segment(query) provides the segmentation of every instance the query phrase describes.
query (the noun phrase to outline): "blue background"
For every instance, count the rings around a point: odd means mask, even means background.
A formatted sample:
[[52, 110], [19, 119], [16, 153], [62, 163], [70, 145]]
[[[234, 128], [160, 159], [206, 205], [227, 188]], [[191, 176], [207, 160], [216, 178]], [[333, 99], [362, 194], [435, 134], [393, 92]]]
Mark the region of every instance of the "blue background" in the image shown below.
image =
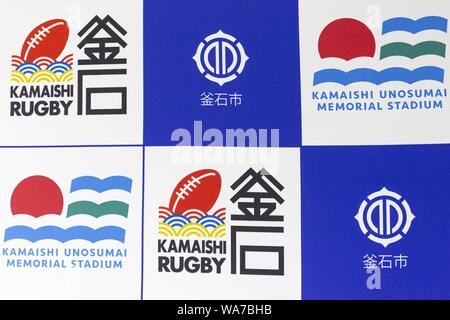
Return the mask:
[[[450, 163], [450, 146], [437, 146], [367, 147], [306, 147], [302, 149], [302, 266], [302, 294], [304, 299], [450, 299]], [[369, 195], [385, 186], [407, 200], [415, 217], [410, 230], [404, 238], [386, 248], [371, 241], [364, 236], [354, 218], [362, 201]], [[363, 268], [363, 255], [372, 254], [401, 254], [409, 256], [407, 269], [401, 270], [383, 270], [381, 276], [382, 290], [368, 290], [366, 286], [368, 275]]]
[[[226, 128], [280, 129], [280, 145], [286, 147], [300, 147], [300, 130], [299, 40], [298, 35], [298, 6], [296, 0], [194, 0], [188, 1], [166, 0], [157, 2], [145, 0], [144, 11], [145, 125], [144, 144], [151, 146], [169, 146], [177, 144], [170, 141], [173, 130], [180, 128], [185, 128], [192, 132], [195, 120], [202, 120], [204, 131], [209, 128], [217, 128], [224, 132]], [[243, 45], [250, 59], [241, 75], [235, 80], [222, 86], [208, 80], [201, 74], [192, 58], [200, 42], [208, 35], [216, 33], [219, 29], [237, 38]], [[205, 92], [243, 93], [242, 105], [236, 108], [224, 107], [200, 107], [200, 95]]]

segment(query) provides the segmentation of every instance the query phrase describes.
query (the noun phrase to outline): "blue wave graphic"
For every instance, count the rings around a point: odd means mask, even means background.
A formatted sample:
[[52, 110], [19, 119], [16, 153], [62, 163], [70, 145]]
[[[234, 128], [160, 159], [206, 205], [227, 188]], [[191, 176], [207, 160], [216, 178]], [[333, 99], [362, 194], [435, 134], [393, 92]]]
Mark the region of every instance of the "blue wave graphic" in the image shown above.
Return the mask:
[[53, 226], [48, 226], [37, 229], [33, 229], [27, 226], [14, 226], [5, 230], [5, 235], [4, 242], [20, 239], [29, 241], [33, 243], [43, 240], [55, 240], [63, 243], [74, 240], [85, 240], [94, 243], [105, 240], [115, 240], [124, 243], [125, 239], [125, 230], [121, 228], [113, 226], [108, 226], [100, 228], [96, 230], [85, 226], [76, 226], [65, 230], [61, 228]]
[[205, 216], [198, 220], [198, 223], [203, 225], [205, 227], [211, 227], [215, 228], [225, 223], [224, 222], [222, 219], [221, 219], [215, 216]]
[[16, 70], [21, 72], [24, 74], [32, 74], [37, 71], [41, 70], [41, 67], [38, 65], [34, 63], [23, 63], [16, 68]]
[[90, 176], [83, 176], [72, 180], [71, 187], [71, 193], [81, 190], [91, 190], [100, 193], [110, 190], [122, 190], [130, 193], [132, 188], [132, 179], [122, 176], [115, 176], [109, 177], [103, 180], [96, 177]]
[[72, 69], [72, 67], [68, 64], [64, 62], [54, 62], [47, 67], [47, 70], [51, 71], [55, 73], [63, 73], [67, 71], [68, 70]]
[[319, 71], [314, 74], [314, 85], [331, 82], [341, 84], [346, 86], [347, 85], [358, 82], [366, 82], [378, 85], [392, 81], [398, 81], [412, 84], [420, 81], [429, 80], [435, 81], [443, 83], [444, 81], [444, 70], [440, 68], [428, 66], [429, 67], [423, 67], [412, 70], [397, 67], [393, 68], [389, 68], [381, 71], [365, 68], [357, 69], [347, 72], [335, 69], [327, 69]]
[[181, 215], [172, 215], [164, 220], [164, 223], [166, 223], [172, 226], [173, 227], [182, 227], [185, 225], [190, 223], [191, 221], [187, 218]]
[[405, 31], [414, 34], [427, 30], [436, 30], [444, 32], [447, 32], [448, 26], [448, 20], [445, 18], [437, 16], [429, 16], [416, 20], [403, 17], [394, 18], [384, 21], [382, 29], [382, 35], [392, 32], [399, 31]]

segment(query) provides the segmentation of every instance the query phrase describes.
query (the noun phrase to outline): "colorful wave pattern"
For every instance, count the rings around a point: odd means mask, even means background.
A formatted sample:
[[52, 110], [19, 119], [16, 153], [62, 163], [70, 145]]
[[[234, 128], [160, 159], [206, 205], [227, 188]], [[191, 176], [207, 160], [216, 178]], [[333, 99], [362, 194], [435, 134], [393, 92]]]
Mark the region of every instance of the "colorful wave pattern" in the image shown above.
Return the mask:
[[[74, 240], [84, 240], [93, 243], [105, 240], [112, 240], [124, 243], [126, 231], [122, 228], [115, 226], [106, 226], [96, 229], [85, 226], [76, 226], [66, 229], [55, 226], [47, 226], [36, 229], [31, 228], [27, 226], [20, 225], [11, 227], [5, 230], [4, 242], [21, 239], [29, 241], [33, 243], [43, 240], [54, 240], [63, 243]], [[67, 218], [84, 215], [99, 219], [103, 217], [113, 215], [128, 218], [129, 204], [119, 201], [113, 200], [99, 204], [89, 201], [77, 201], [68, 205], [67, 214]], [[122, 176], [114, 176], [103, 179], [91, 176], [84, 176], [73, 179], [71, 185], [71, 193], [86, 190], [101, 193], [111, 190], [119, 190], [131, 193], [132, 183], [132, 179]]]
[[[132, 179], [124, 176], [113, 176], [102, 179], [92, 176], [81, 176], [72, 180], [71, 184], [70, 193], [73, 193], [81, 191], [92, 191], [98, 193], [103, 193], [108, 191], [117, 190], [131, 193], [132, 187]], [[99, 204], [89, 201], [79, 201], [69, 204], [68, 209], [67, 216], [71, 217], [79, 215], [90, 215], [91, 217], [98, 218], [109, 215], [115, 215], [127, 218], [128, 217], [129, 205], [123, 201], [112, 200]]]
[[12, 56], [12, 62], [11, 81], [19, 84], [28, 83], [40, 83], [44, 82], [49, 83], [66, 83], [74, 81], [73, 68], [73, 54], [69, 54], [60, 61], [56, 61], [47, 57], [41, 57], [32, 62], [25, 62], [20, 56]]
[[[314, 85], [326, 83], [337, 83], [346, 86], [353, 83], [362, 82], [371, 83], [377, 85], [393, 81], [397, 81], [412, 84], [423, 81], [432, 81], [444, 83], [445, 69], [435, 66], [423, 66], [412, 70], [400, 67], [394, 67], [379, 71], [367, 68], [361, 68], [345, 72], [341, 70], [333, 69], [320, 70], [314, 74]], [[391, 57], [402, 57], [413, 59], [427, 55], [432, 55], [446, 58], [446, 44], [438, 41], [424, 41], [414, 45], [404, 42], [399, 42], [387, 43], [380, 48], [380, 60], [387, 59]], [[394, 18], [384, 21], [382, 29], [383, 35], [393, 32], [407, 32], [412, 34], [416, 34], [428, 30], [435, 30], [447, 33], [448, 27], [448, 19], [437, 16], [428, 16], [415, 20], [403, 17]]]
[[[446, 54], [446, 44], [438, 41], [426, 41], [413, 45], [403, 42], [394, 42], [383, 45], [380, 50], [380, 60], [394, 56], [400, 56], [412, 59], [426, 55], [433, 55], [445, 58]], [[448, 20], [445, 18], [437, 16], [428, 16], [417, 20], [401, 17], [390, 19], [383, 22], [382, 33], [384, 35], [393, 32], [405, 32], [415, 34], [425, 31], [430, 30], [440, 31], [446, 33], [448, 29]]]
[[197, 237], [220, 238], [224, 238], [226, 235], [226, 212], [225, 208], [222, 208], [210, 215], [199, 210], [192, 209], [180, 214], [173, 213], [169, 208], [161, 206], [159, 209], [159, 217], [160, 221], [159, 226], [159, 234], [168, 237]]

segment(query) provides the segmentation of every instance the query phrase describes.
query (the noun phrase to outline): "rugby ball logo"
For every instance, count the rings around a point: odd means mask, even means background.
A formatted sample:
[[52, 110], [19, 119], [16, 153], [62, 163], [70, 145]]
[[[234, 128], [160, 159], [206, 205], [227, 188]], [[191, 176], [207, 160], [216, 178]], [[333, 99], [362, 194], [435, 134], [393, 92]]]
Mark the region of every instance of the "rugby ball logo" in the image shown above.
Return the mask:
[[11, 81], [17, 83], [22, 84], [46, 82], [57, 82], [64, 83], [73, 81], [73, 54], [69, 53], [62, 57], [62, 55], [68, 42], [70, 32], [68, 23], [62, 19], [54, 19], [40, 24], [31, 31], [23, 43], [20, 55], [13, 55], [12, 60]]
[[174, 237], [178, 236], [185, 237], [204, 237], [221, 238], [225, 237], [226, 231], [226, 210], [222, 207], [214, 211], [213, 209], [220, 195], [222, 184], [221, 176], [217, 171], [210, 169], [204, 169], [192, 173], [183, 178], [176, 186], [172, 193], [168, 207], [162, 206], [159, 207], [159, 234], [163, 236]]
[[21, 57], [24, 62], [32, 62], [41, 57], [47, 57], [56, 61], [65, 48], [69, 37], [69, 28], [67, 22], [61, 19], [54, 19], [41, 24], [31, 31], [24, 42], [21, 53]]
[[175, 213], [183, 213], [189, 210], [193, 209], [208, 213], [212, 208], [216, 202], [220, 193], [221, 187], [221, 179], [220, 175], [217, 171], [209, 169], [204, 169], [193, 173], [187, 176], [180, 181], [173, 192], [170, 201], [169, 208]]

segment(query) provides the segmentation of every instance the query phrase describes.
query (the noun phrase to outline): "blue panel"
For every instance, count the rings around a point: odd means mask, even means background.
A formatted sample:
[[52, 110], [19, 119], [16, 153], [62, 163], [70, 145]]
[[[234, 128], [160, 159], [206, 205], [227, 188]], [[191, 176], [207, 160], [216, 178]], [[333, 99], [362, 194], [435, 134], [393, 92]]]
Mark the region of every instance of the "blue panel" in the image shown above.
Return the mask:
[[[296, 0], [225, 0], [221, 1], [199, 0], [186, 1], [172, 0], [160, 1], [145, 1], [144, 15], [145, 19], [144, 41], [145, 93], [145, 144], [152, 146], [167, 146], [178, 145], [171, 138], [172, 132], [179, 128], [186, 128], [193, 134], [194, 121], [202, 121], [203, 129], [217, 128], [225, 135], [225, 129], [279, 129], [279, 145], [286, 147], [300, 146], [300, 103], [298, 29], [298, 8]], [[220, 30], [234, 37], [241, 43], [250, 59], [246, 62], [244, 70], [236, 79], [221, 86], [217, 83], [206, 79], [199, 70], [193, 58], [199, 45], [206, 37]], [[215, 107], [201, 107], [201, 93], [211, 93], [242, 94], [241, 106]]]
[[[379, 147], [303, 148], [302, 153], [302, 226], [303, 299], [450, 299], [450, 258], [449, 254], [450, 242], [450, 146], [437, 146]], [[363, 233], [354, 217], [357, 214], [363, 199], [384, 187], [399, 194], [407, 201], [415, 217], [408, 232], [402, 239], [385, 247], [368, 239]], [[366, 284], [368, 277], [363, 263], [365, 254], [397, 256], [401, 254], [408, 257], [406, 268], [381, 269], [381, 290], [369, 290]], [[391, 206], [391, 214], [396, 212]]]

